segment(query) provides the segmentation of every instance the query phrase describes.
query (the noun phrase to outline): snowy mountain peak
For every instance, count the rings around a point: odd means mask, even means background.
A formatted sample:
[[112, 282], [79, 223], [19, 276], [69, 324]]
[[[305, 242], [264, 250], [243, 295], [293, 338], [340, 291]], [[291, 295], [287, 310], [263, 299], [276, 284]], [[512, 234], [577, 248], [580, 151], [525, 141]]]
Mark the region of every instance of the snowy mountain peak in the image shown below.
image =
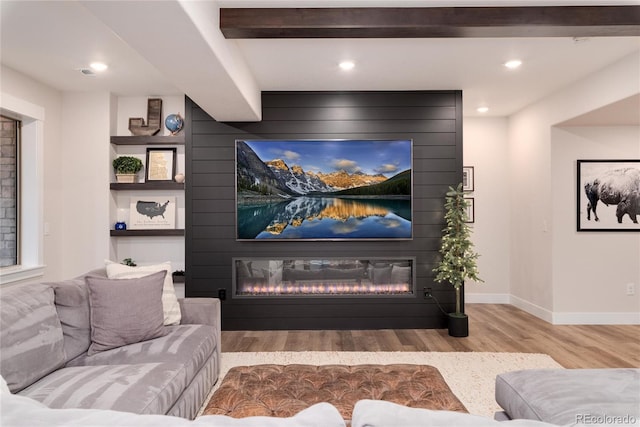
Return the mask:
[[285, 161], [281, 159], [276, 159], [266, 162], [266, 165], [273, 169], [283, 170], [285, 171], [289, 171], [289, 168]]

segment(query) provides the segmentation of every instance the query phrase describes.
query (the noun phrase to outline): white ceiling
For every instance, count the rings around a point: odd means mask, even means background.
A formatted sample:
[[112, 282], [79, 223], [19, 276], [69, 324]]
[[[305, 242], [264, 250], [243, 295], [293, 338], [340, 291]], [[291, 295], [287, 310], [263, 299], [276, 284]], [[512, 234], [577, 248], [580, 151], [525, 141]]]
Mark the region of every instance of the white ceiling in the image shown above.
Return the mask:
[[[490, 116], [506, 116], [640, 49], [640, 37], [628, 38], [603, 37], [577, 41], [569, 38], [413, 39], [328, 39], [228, 40], [223, 38], [218, 28], [218, 7], [416, 6], [482, 6], [487, 5], [608, 4], [602, 1], [561, 2], [477, 1], [375, 1], [355, 0], [313, 1], [227, 0], [194, 2], [177, 0], [157, 1], [22, 1], [1, 0], [0, 5], [0, 58], [3, 64], [61, 91], [108, 91], [123, 96], [152, 96], [186, 94], [218, 120], [258, 120], [260, 116], [259, 91], [280, 90], [412, 90], [463, 89], [464, 116], [477, 116], [477, 106], [488, 106]], [[106, 72], [88, 77], [77, 71], [94, 61], [103, 61], [110, 66]], [[520, 69], [511, 72], [501, 65], [511, 57], [524, 61]], [[350, 72], [342, 72], [337, 64], [346, 58], [355, 61], [357, 67]], [[625, 105], [637, 108], [631, 118], [640, 116], [637, 101]], [[624, 1], [615, 4], [638, 4]]]

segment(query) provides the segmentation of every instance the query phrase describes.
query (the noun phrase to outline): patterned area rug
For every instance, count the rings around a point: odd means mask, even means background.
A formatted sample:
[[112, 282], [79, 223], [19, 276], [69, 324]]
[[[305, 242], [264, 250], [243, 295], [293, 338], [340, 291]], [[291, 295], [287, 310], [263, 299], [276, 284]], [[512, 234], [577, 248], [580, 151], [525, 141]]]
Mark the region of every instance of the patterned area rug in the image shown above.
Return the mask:
[[[248, 366], [268, 364], [288, 365], [293, 364], [303, 364], [319, 366], [337, 364], [350, 366], [368, 364], [384, 365], [391, 364], [405, 364], [428, 365], [437, 368], [454, 395], [458, 398], [470, 413], [490, 417], [500, 408], [495, 401], [495, 378], [499, 373], [523, 369], [557, 369], [563, 367], [546, 354], [524, 353], [458, 352], [348, 352], [326, 351], [308, 351], [305, 352], [223, 352], [222, 356], [220, 377], [222, 380], [230, 369], [237, 366]], [[210, 393], [209, 399], [221, 384], [220, 379]], [[202, 414], [207, 404], [208, 400], [201, 409], [199, 414]]]
[[429, 366], [404, 364], [382, 365], [326, 365], [322, 366], [304, 365], [268, 365], [234, 367], [230, 370], [204, 410], [204, 415], [225, 415], [237, 418], [256, 416], [290, 417], [302, 410], [316, 403], [327, 402], [335, 406], [345, 420], [350, 420], [353, 408], [357, 401], [364, 399], [384, 400], [411, 407], [466, 412], [465, 408], [451, 391], [436, 368]]

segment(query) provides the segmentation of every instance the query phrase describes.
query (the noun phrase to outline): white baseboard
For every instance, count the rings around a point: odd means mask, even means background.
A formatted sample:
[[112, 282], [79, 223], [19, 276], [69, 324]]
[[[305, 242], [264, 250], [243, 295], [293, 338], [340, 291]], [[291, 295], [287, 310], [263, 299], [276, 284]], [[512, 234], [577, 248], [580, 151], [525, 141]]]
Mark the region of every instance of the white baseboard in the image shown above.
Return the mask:
[[553, 319], [553, 312], [546, 309], [530, 302], [510, 294], [511, 304], [537, 317], [550, 323], [552, 323]]
[[511, 297], [509, 294], [487, 293], [465, 293], [465, 303], [495, 304], [511, 304]]
[[583, 313], [577, 312], [566, 312], [562, 313], [553, 313], [553, 319], [552, 323], [556, 325], [640, 325], [640, 313], [636, 312], [624, 312], [620, 313], [612, 312], [587, 312]]
[[510, 304], [524, 311], [550, 323], [556, 325], [640, 325], [640, 312], [553, 312], [516, 296], [508, 294], [484, 294], [472, 293], [470, 294], [465, 294], [465, 303], [472, 303], [499, 304]]

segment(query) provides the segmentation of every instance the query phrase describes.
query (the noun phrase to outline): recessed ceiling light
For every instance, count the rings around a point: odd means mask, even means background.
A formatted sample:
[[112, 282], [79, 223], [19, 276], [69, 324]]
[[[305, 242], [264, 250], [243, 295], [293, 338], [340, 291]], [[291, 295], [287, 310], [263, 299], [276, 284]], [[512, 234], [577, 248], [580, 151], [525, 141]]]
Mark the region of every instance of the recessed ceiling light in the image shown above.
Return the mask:
[[101, 72], [106, 70], [109, 67], [105, 64], [100, 62], [94, 62], [90, 64], [90, 68], [97, 72]]
[[485, 113], [489, 111], [489, 108], [485, 106], [482, 106], [477, 108], [477, 112], [481, 113]]
[[510, 60], [505, 63], [504, 62], [504, 66], [510, 69], [516, 69], [522, 65], [522, 61], [517, 59], [512, 59], [514, 60]]
[[347, 71], [352, 69], [355, 67], [355, 63], [352, 61], [342, 61], [344, 62], [340, 62], [339, 67], [343, 70]]

